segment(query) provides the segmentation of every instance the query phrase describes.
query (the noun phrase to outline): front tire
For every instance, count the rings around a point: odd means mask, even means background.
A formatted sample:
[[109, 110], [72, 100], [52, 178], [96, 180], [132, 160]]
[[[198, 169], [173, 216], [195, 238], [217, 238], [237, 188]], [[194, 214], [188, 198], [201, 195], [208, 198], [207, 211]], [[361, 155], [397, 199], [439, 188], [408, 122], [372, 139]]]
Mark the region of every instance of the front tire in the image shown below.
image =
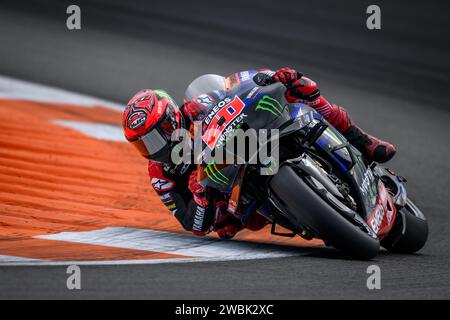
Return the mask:
[[412, 201], [408, 198], [405, 206], [397, 212], [396, 220], [393, 228], [386, 238], [382, 240], [381, 245], [389, 251], [397, 253], [413, 253], [419, 251], [426, 243], [428, 236], [428, 224], [422, 212], [416, 207]]
[[292, 222], [310, 227], [325, 243], [345, 252], [354, 258], [366, 260], [373, 258], [378, 254], [380, 245], [378, 239], [372, 237], [346, 219], [333, 208], [324, 200], [309, 186], [303, 180], [290, 166], [282, 166], [277, 174], [271, 179], [270, 186], [272, 191], [281, 202], [287, 209], [292, 216]]

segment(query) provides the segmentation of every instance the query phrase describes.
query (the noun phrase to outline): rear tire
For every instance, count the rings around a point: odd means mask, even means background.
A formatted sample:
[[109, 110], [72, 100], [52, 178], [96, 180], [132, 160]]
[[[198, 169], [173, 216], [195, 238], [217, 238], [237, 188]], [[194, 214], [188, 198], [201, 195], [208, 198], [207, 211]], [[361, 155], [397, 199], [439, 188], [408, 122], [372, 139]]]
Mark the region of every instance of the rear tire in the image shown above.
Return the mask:
[[414, 204], [409, 198], [405, 206], [397, 212], [396, 220], [393, 228], [386, 238], [382, 240], [381, 245], [389, 251], [397, 253], [413, 253], [419, 251], [426, 243], [428, 236], [428, 224], [423, 214]]
[[291, 221], [297, 225], [305, 225], [309, 227], [328, 245], [330, 245], [348, 254], [354, 258], [366, 260], [373, 258], [378, 254], [380, 245], [378, 240], [372, 237], [346, 219], [317, 194], [317, 192], [307, 185], [294, 169], [288, 166], [282, 166], [270, 182], [271, 190], [284, 205], [292, 216]]

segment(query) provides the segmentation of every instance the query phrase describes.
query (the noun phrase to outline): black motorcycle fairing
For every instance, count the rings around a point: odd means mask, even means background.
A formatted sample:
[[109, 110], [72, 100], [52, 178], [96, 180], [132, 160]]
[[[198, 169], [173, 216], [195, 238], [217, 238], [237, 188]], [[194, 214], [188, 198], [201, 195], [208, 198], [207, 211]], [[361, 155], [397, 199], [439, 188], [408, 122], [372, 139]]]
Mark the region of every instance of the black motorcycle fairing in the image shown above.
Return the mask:
[[[220, 113], [234, 103], [238, 102], [240, 106], [239, 117], [235, 117], [229, 122], [221, 122], [221, 130], [213, 144], [208, 144], [203, 140], [203, 151], [211, 153], [220, 139], [229, 126], [233, 130], [237, 128], [260, 130], [279, 129], [283, 135], [288, 137], [298, 132], [302, 133], [307, 147], [312, 148], [325, 155], [337, 170], [345, 175], [358, 195], [357, 200], [361, 203], [358, 212], [364, 220], [368, 221], [370, 214], [375, 210], [378, 192], [379, 179], [372, 174], [371, 168], [366, 165], [361, 154], [347, 142], [344, 136], [331, 126], [319, 115], [308, 106], [299, 104], [289, 104], [285, 97], [286, 89], [282, 83], [276, 83], [266, 86], [236, 87], [231, 91], [224, 91], [220, 94], [224, 97], [219, 108], [212, 106], [205, 114], [208, 119], [220, 118]], [[203, 186], [212, 188], [224, 193], [230, 193], [233, 187], [241, 166], [247, 164], [219, 164], [212, 161], [202, 163], [202, 167], [205, 173], [200, 181]], [[320, 169], [308, 169], [304, 166], [303, 170], [309, 177], [309, 183], [319, 185], [331, 195], [327, 197], [328, 202], [335, 202], [335, 207], [339, 209], [339, 202], [333, 199], [343, 199], [342, 195], [333, 184], [328, 177], [318, 173]], [[343, 215], [347, 213], [347, 218], [353, 217], [358, 224], [358, 219], [353, 213], [348, 212], [343, 207], [339, 210]], [[204, 134], [208, 129], [208, 123], [201, 128]], [[313, 168], [315, 163], [309, 162]]]
[[[219, 164], [214, 162], [213, 152], [222, 152], [221, 148], [216, 148], [217, 142], [221, 140], [222, 136], [228, 132], [230, 126], [232, 132], [236, 128], [260, 130], [263, 129], [267, 131], [270, 142], [270, 129], [277, 129], [286, 124], [292, 122], [288, 107], [288, 103], [285, 97], [286, 88], [280, 83], [276, 83], [271, 85], [260, 87], [255, 84], [253, 87], [248, 87], [244, 90], [238, 87], [232, 91], [228, 92], [223, 91], [224, 97], [221, 101], [236, 101], [233, 99], [238, 99], [245, 104], [238, 116], [234, 117], [233, 121], [224, 124], [220, 133], [216, 139], [216, 142], [212, 148], [204, 141], [202, 146], [204, 151], [202, 166], [205, 172], [204, 179], [199, 182], [205, 187], [210, 187], [226, 193], [230, 192], [239, 169], [242, 164]], [[205, 111], [206, 116], [202, 120], [214, 118], [222, 109], [227, 108], [228, 104], [223, 106], [216, 112], [213, 104], [206, 113]], [[210, 127], [204, 125], [202, 128], [204, 135]], [[229, 136], [224, 139], [225, 144]], [[216, 105], [221, 104], [220, 100]]]

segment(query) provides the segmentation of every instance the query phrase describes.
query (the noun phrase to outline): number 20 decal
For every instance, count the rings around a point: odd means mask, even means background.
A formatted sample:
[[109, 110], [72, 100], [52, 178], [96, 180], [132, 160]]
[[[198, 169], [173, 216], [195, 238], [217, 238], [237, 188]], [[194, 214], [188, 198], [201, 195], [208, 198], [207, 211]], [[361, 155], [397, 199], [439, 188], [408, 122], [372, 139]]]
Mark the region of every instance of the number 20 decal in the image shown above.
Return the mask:
[[215, 144], [226, 127], [241, 113], [245, 106], [244, 102], [237, 96], [231, 101], [231, 102], [221, 108], [216, 114], [211, 121], [205, 133], [202, 137], [204, 142], [208, 145], [209, 148], [213, 149]]

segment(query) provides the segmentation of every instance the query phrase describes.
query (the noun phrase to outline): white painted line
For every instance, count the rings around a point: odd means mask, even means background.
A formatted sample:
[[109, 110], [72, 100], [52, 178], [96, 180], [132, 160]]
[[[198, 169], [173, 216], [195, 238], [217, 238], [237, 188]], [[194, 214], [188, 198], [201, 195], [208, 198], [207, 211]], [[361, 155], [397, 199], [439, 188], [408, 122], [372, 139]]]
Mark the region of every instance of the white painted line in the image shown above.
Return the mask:
[[[114, 260], [105, 260], [89, 261], [85, 260], [65, 261], [35, 260], [11, 262], [0, 262], [0, 267], [34, 266], [67, 266], [71, 265], [88, 266], [98, 266], [121, 265], [148, 265], [161, 264], [188, 263], [211, 262], [243, 261], [248, 260], [270, 259], [279, 258], [281, 257], [241, 257], [237, 256], [235, 257], [209, 258], [178, 258], [158, 259]], [[299, 249], [299, 253], [290, 255], [291, 256], [297, 256], [306, 255], [309, 251]]]
[[291, 256], [300, 254], [301, 248], [286, 247], [273, 245], [239, 241], [226, 241], [210, 237], [199, 237], [187, 234], [122, 227], [108, 227], [103, 229], [90, 231], [76, 232], [65, 232], [57, 234], [39, 236], [35, 236], [34, 238], [72, 242], [138, 250], [144, 250], [156, 252], [181, 255], [191, 257], [227, 259], [254, 259]]
[[61, 89], [25, 81], [5, 76], [0, 76], [0, 98], [28, 100], [32, 101], [56, 103], [72, 104], [77, 106], [88, 107], [100, 106], [118, 111], [122, 111], [124, 109], [124, 105], [114, 102], [82, 94], [75, 93]]
[[74, 121], [64, 120], [54, 120], [54, 123], [66, 127], [76, 130], [84, 134], [97, 139], [110, 141], [121, 142], [126, 142], [126, 140], [123, 133], [123, 129], [120, 127], [112, 125], [97, 123], [90, 123]]
[[42, 260], [27, 258], [20, 257], [7, 255], [0, 255], [0, 265], [4, 265], [10, 263], [24, 263], [37, 262], [42, 261]]

